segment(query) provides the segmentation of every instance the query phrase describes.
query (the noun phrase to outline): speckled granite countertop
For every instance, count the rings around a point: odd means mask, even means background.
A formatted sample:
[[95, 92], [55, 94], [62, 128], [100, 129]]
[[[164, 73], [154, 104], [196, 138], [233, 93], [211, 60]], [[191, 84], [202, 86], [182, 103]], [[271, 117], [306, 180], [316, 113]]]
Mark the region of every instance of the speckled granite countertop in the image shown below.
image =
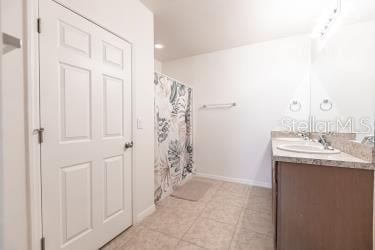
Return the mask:
[[291, 144], [294, 142], [287, 141], [280, 138], [272, 138], [272, 157], [273, 161], [278, 161], [294, 163], [298, 163], [307, 164], [328, 166], [337, 167], [354, 168], [358, 169], [375, 170], [375, 164], [358, 158], [346, 153], [342, 152], [338, 154], [317, 154], [299, 153], [286, 151], [278, 149], [277, 146], [283, 144]]

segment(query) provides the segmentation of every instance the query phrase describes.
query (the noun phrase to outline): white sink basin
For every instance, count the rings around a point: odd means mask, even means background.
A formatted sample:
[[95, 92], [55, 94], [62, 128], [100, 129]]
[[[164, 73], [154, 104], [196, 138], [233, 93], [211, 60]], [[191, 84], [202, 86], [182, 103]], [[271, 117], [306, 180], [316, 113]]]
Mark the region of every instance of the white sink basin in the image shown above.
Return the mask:
[[324, 148], [322, 145], [313, 143], [308, 143], [304, 144], [283, 144], [276, 147], [281, 150], [299, 153], [319, 154], [337, 154], [341, 152], [340, 150], [334, 149], [333, 150], [325, 149]]
[[289, 142], [303, 142], [305, 141], [304, 138], [300, 137], [286, 137], [284, 138], [277, 138], [277, 140], [279, 140]]

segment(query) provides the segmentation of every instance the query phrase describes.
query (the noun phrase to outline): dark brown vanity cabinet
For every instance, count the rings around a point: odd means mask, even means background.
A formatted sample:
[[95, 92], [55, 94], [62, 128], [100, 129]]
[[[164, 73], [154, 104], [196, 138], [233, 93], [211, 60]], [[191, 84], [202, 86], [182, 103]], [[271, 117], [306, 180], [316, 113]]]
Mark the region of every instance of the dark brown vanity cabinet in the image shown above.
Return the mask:
[[310, 165], [280, 162], [276, 162], [274, 166], [273, 181], [274, 205], [275, 245], [277, 250], [368, 250], [373, 249], [373, 236], [374, 175], [373, 171], [347, 168]]

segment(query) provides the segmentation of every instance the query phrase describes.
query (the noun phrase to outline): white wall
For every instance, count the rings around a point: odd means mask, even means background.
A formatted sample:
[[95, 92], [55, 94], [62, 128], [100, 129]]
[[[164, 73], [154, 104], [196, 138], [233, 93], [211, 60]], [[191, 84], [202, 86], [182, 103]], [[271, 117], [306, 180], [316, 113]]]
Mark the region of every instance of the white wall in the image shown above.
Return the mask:
[[[287, 38], [191, 57], [169, 62], [163, 62], [163, 73], [192, 85], [194, 90], [195, 148], [195, 162], [199, 173], [237, 179], [242, 182], [265, 186], [271, 186], [271, 156], [270, 133], [273, 128], [278, 127], [279, 119], [283, 116], [291, 116], [298, 119], [307, 119], [309, 112], [309, 80], [310, 40], [307, 35]], [[238, 106], [232, 109], [210, 110], [201, 110], [200, 107], [204, 104], [222, 103], [237, 102]], [[289, 102], [295, 98], [303, 104], [301, 113], [290, 113], [289, 108]]]
[[162, 63], [159, 61], [155, 59], [154, 66], [155, 71], [159, 73], [162, 73]]
[[[154, 175], [154, 151], [153, 147], [154, 125], [154, 111], [153, 100], [154, 96], [153, 75], [154, 70], [153, 25], [153, 14], [137, 0], [109, 0], [105, 1], [97, 0], [61, 0], [61, 2], [77, 12], [85, 16], [112, 31], [129, 40], [133, 45], [133, 81], [135, 89], [134, 101], [136, 109], [134, 115], [142, 120], [143, 130], [135, 130], [134, 138], [136, 143], [134, 152], [135, 212], [139, 220], [153, 207]], [[2, 96], [1, 100], [3, 105], [2, 113], [3, 117], [4, 145], [4, 167], [5, 185], [4, 189], [5, 209], [5, 250], [24, 250], [29, 249], [28, 234], [26, 171], [28, 167], [26, 161], [25, 132], [34, 128], [26, 128], [25, 107], [26, 103], [25, 92], [26, 80], [23, 66], [24, 58], [22, 50], [18, 50], [3, 56]], [[1, 14], [3, 30], [22, 38], [24, 21], [25, 0], [3, 0], [3, 9]], [[33, 24], [36, 20], [30, 20]]]

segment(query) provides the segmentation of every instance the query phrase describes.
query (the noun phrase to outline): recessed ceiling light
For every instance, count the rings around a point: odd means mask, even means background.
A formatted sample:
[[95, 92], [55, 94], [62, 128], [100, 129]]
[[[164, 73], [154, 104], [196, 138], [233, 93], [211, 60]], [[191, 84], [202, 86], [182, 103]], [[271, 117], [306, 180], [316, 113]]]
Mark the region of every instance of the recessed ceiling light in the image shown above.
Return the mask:
[[158, 49], [163, 49], [164, 47], [164, 45], [160, 44], [155, 44], [155, 48]]

